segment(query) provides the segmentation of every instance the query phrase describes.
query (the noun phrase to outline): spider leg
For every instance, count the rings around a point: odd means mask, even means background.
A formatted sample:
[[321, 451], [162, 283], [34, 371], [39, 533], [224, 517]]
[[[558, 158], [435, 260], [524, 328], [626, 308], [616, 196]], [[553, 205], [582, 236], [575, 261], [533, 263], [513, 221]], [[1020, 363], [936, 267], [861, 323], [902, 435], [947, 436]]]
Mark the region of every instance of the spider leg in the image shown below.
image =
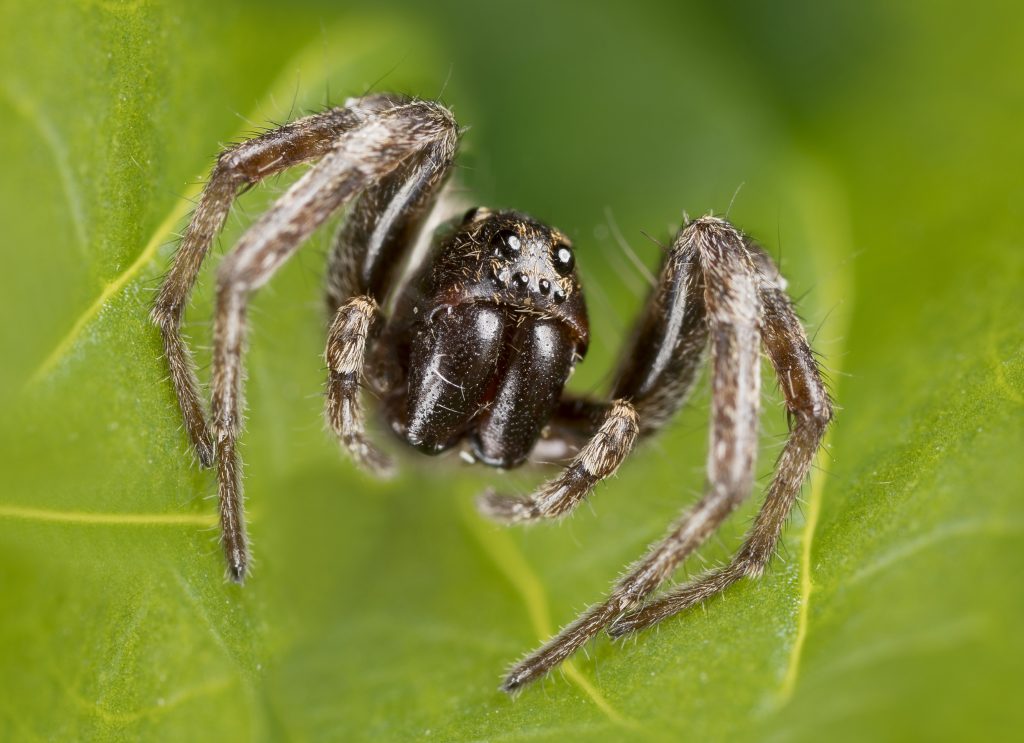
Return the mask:
[[654, 546], [613, 588], [606, 601], [591, 608], [509, 672], [502, 688], [510, 692], [541, 676], [567, 658], [622, 614], [640, 603], [662, 583], [686, 557], [699, 547], [743, 500], [751, 489], [756, 455], [760, 390], [759, 327], [761, 311], [756, 270], [739, 232], [722, 220], [706, 217], [691, 222], [680, 232], [675, 249], [680, 253], [693, 251], [704, 277], [704, 296], [712, 350], [712, 399], [707, 492], [685, 514], [666, 537]]
[[372, 297], [364, 295], [351, 299], [338, 309], [329, 331], [325, 355], [329, 372], [325, 411], [327, 422], [345, 449], [357, 464], [373, 474], [385, 477], [393, 467], [390, 459], [374, 445], [365, 434], [364, 415], [359, 399], [360, 383], [364, 368], [367, 342], [380, 315], [378, 305]]
[[383, 306], [403, 266], [403, 259], [415, 246], [417, 235], [426, 224], [453, 164], [455, 149], [455, 139], [446, 139], [433, 144], [372, 186], [366, 189], [353, 204], [337, 233], [328, 259], [326, 289], [328, 310], [333, 314], [347, 299], [366, 294]]
[[327, 153], [342, 134], [360, 123], [360, 112], [353, 108], [336, 108], [322, 113], [304, 118], [227, 149], [219, 156], [193, 214], [169, 271], [161, 286], [152, 311], [153, 322], [160, 328], [171, 379], [188, 434], [202, 466], [207, 467], [213, 464], [213, 446], [200, 399], [193, 357], [180, 332], [184, 311], [210, 244], [222, 227], [238, 193], [273, 175], [299, 164], [319, 159]]
[[664, 262], [658, 283], [633, 334], [633, 347], [625, 352], [610, 403], [565, 396], [550, 425], [554, 435], [541, 445], [542, 451], [563, 453], [574, 449], [582, 437], [589, 438], [564, 470], [525, 499], [487, 491], [477, 501], [481, 513], [502, 523], [521, 523], [566, 515], [587, 498], [598, 482], [612, 475], [632, 450], [638, 435], [649, 435], [660, 429], [682, 406], [694, 382], [707, 341], [706, 309], [702, 295], [704, 285], [697, 247], [684, 226]]
[[776, 472], [757, 517], [742, 546], [730, 563], [710, 571], [634, 612], [618, 618], [608, 630], [615, 637], [645, 628], [687, 609], [722, 591], [744, 576], [759, 577], [773, 555], [783, 526], [820, 445], [832, 414], [832, 405], [804, 331], [777, 277], [778, 271], [760, 247], [748, 244], [754, 258], [762, 267], [763, 280], [760, 290], [763, 313], [763, 342], [785, 396], [787, 410], [793, 423], [791, 433], [776, 465]]
[[613, 397], [626, 397], [634, 402], [641, 421], [641, 436], [648, 436], [660, 430], [685, 403], [700, 368], [708, 338], [707, 308], [704, 297], [706, 291], [699, 244], [694, 238], [694, 223], [683, 227], [678, 234], [661, 270], [658, 284], [647, 303], [645, 311], [631, 334], [633, 344], [625, 351], [612, 393]]
[[628, 400], [616, 400], [611, 404], [599, 429], [562, 472], [556, 477], [546, 482], [531, 496], [524, 498], [503, 495], [488, 491], [478, 498], [478, 508], [484, 515], [504, 523], [522, 523], [564, 515], [572, 511], [592, 490], [597, 483], [613, 474], [631, 451], [639, 433], [639, 419], [633, 406]]
[[[365, 419], [360, 398], [360, 384], [365, 377], [378, 394], [385, 397], [397, 383], [392, 374], [382, 373], [380, 363], [367, 366], [368, 344], [375, 341], [378, 334], [369, 332], [382, 319], [378, 305], [386, 301], [406, 255], [412, 250], [418, 233], [425, 225], [453, 163], [457, 133], [432, 143], [362, 193], [352, 207], [338, 232], [328, 261], [326, 291], [328, 309], [335, 316], [328, 335], [326, 354], [329, 370], [325, 408], [327, 421], [345, 450], [357, 465], [374, 475], [385, 476], [393, 469], [389, 458], [371, 443], [365, 433]], [[390, 371], [402, 368], [394, 359], [378, 359]]]
[[450, 114], [438, 105], [422, 102], [411, 102], [374, 113], [336, 142], [333, 148], [248, 229], [218, 270], [212, 372], [212, 424], [218, 469], [220, 515], [224, 548], [232, 580], [243, 581], [249, 563], [242, 507], [241, 483], [236, 443], [241, 424], [242, 358], [246, 331], [245, 320], [249, 295], [267, 281], [313, 232], [357, 192], [393, 172], [402, 162], [436, 142], [455, 139], [456, 125]]

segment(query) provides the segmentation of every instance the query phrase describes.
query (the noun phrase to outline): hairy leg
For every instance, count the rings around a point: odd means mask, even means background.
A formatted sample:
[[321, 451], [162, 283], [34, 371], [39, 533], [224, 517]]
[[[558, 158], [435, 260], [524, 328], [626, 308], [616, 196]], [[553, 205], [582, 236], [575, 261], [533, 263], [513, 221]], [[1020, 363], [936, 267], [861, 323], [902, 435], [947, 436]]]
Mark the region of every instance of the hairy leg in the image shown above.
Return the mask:
[[328, 310], [332, 314], [349, 298], [369, 294], [379, 305], [384, 305], [401, 272], [420, 231], [426, 223], [451, 169], [455, 153], [454, 142], [441, 141], [428, 148], [420, 155], [412, 158], [359, 196], [350, 209], [338, 231], [328, 259], [326, 282], [326, 295]]
[[225, 150], [218, 158], [175, 255], [172, 265], [160, 288], [152, 312], [153, 321], [161, 330], [170, 376], [182, 414], [185, 427], [202, 466], [211, 466], [213, 462], [213, 447], [199, 394], [192, 355], [180, 332], [184, 311], [211, 242], [220, 230], [239, 191], [296, 165], [317, 160], [324, 156], [343, 134], [362, 121], [359, 109], [336, 108], [301, 119]]
[[488, 491], [479, 498], [478, 507], [483, 514], [495, 520], [506, 523], [524, 523], [568, 514], [580, 504], [599, 482], [612, 476], [631, 451], [639, 433], [639, 419], [631, 403], [625, 400], [616, 400], [611, 404], [599, 429], [562, 472], [556, 477], [543, 484], [533, 495], [523, 498], [504, 495]]
[[704, 282], [704, 296], [712, 350], [712, 401], [707, 490], [701, 500], [687, 511], [675, 527], [614, 586], [606, 601], [591, 608], [510, 671], [502, 687], [510, 692], [541, 676], [567, 658], [619, 616], [638, 604], [659, 586], [679, 564], [708, 538], [751, 490], [756, 456], [760, 389], [759, 362], [759, 320], [761, 312], [756, 271], [740, 234], [726, 222], [713, 218], [703, 218], [687, 224], [678, 237], [672, 251], [696, 255]]
[[832, 405], [804, 331], [783, 288], [775, 267], [759, 247], [747, 244], [754, 258], [762, 267], [761, 298], [764, 322], [762, 335], [766, 351], [776, 371], [792, 424], [791, 432], [776, 466], [776, 471], [760, 511], [741, 548], [729, 564], [710, 571], [634, 612], [621, 617], [608, 629], [611, 636], [620, 636], [649, 626], [685, 610], [722, 591], [744, 576], [759, 577], [773, 555], [782, 529], [821, 442], [832, 415]]
[[329, 373], [325, 411], [327, 422], [343, 447], [357, 464], [373, 474], [384, 477], [392, 471], [392, 464], [389, 458], [371, 443], [365, 433], [364, 416], [359, 397], [361, 378], [363, 374], [368, 339], [372, 334], [380, 313], [377, 303], [370, 296], [360, 296], [349, 300], [338, 309], [329, 331], [325, 355]]
[[646, 436], [657, 432], [675, 415], [685, 402], [694, 383], [707, 346], [708, 330], [705, 280], [698, 242], [692, 239], [692, 224], [682, 228], [663, 264], [657, 285], [649, 298], [644, 312], [631, 334], [634, 343], [624, 353], [612, 394], [613, 398], [626, 398], [633, 401], [641, 422], [641, 435]]
[[[359, 390], [365, 380], [379, 394], [387, 394], [397, 383], [393, 373], [402, 364], [386, 363], [384, 372], [381, 364], [367, 366], [368, 353], [367, 344], [377, 337], [367, 335], [370, 325], [381, 319], [379, 305], [386, 303], [406, 259], [414, 248], [418, 234], [425, 226], [453, 163], [456, 143], [454, 137], [447, 137], [429, 145], [362, 193], [352, 206], [337, 234], [327, 266], [326, 296], [328, 309], [335, 316], [326, 345], [329, 373], [325, 411], [328, 422], [344, 449], [358, 466], [377, 476], [387, 476], [392, 470], [392, 463], [367, 437]], [[341, 372], [332, 362], [332, 355], [341, 354], [358, 366]]]
[[[360, 122], [338, 139], [329, 152], [244, 234], [218, 271], [212, 378], [212, 428], [218, 472], [220, 513], [224, 548], [231, 578], [240, 582], [245, 578], [249, 562], [242, 505], [241, 478], [236, 444], [240, 426], [246, 310], [250, 294], [269, 280], [314, 230], [358, 192], [385, 177], [411, 157], [440, 141], [454, 141], [457, 127], [447, 110], [430, 103], [412, 102], [381, 109], [375, 98], [370, 100]], [[357, 111], [363, 102], [358, 100], [349, 105]]]

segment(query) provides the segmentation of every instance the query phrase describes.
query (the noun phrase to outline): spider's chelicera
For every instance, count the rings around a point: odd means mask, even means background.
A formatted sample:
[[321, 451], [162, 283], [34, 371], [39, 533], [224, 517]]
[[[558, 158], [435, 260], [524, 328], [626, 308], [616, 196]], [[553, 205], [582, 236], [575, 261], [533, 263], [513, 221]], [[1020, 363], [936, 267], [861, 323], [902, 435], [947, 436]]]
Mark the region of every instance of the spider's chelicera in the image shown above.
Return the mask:
[[[222, 540], [231, 578], [241, 583], [249, 566], [236, 442], [240, 427], [247, 302], [253, 291], [262, 286], [319, 226], [355, 198], [336, 239], [327, 269], [327, 300], [332, 319], [327, 338], [327, 421], [354, 462], [377, 475], [388, 472], [390, 461], [365, 435], [360, 389], [369, 387], [396, 435], [427, 455], [459, 448], [468, 459], [507, 469], [533, 459], [567, 461], [562, 471], [527, 498], [485, 493], [478, 503], [483, 514], [506, 523], [526, 523], [568, 514], [623, 462], [639, 439], [655, 433], [680, 409], [710, 345], [711, 419], [706, 491], [662, 539], [618, 580], [604, 601], [592, 607], [510, 671], [502, 688], [511, 691], [543, 675], [604, 629], [615, 637], [642, 629], [715, 595], [743, 576], [759, 576], [769, 559], [832, 415], [832, 404], [779, 272], [763, 249], [723, 219], [703, 217], [684, 224], [663, 261], [660, 276], [622, 358], [608, 399], [589, 399], [562, 391], [588, 344], [588, 323], [572, 245], [562, 232], [517, 212], [475, 208], [438, 231], [426, 256], [404, 270], [452, 166], [460, 131], [451, 113], [438, 103], [390, 95], [371, 95], [281, 127], [225, 150], [219, 157], [156, 300], [153, 317], [163, 334], [165, 354], [186, 427], [202, 466], [217, 466]], [[218, 270], [212, 365], [212, 408], [209, 422], [200, 399], [192, 357], [180, 333], [181, 317], [203, 260], [239, 191], [301, 163], [315, 163], [242, 237]], [[760, 510], [741, 548], [730, 562], [653, 599], [652, 594], [750, 493], [758, 446], [761, 346], [775, 368], [792, 426]]]

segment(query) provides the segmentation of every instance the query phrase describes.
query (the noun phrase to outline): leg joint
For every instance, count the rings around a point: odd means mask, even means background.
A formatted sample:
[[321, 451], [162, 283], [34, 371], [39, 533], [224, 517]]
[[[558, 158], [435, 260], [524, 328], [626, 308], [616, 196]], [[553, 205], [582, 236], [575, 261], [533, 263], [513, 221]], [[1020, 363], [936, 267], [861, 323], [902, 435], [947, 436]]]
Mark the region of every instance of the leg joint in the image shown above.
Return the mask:
[[798, 407], [790, 411], [791, 415], [796, 419], [797, 423], [811, 428], [818, 431], [822, 431], [828, 426], [834, 416], [833, 406], [827, 399], [821, 402], [816, 402], [810, 405]]

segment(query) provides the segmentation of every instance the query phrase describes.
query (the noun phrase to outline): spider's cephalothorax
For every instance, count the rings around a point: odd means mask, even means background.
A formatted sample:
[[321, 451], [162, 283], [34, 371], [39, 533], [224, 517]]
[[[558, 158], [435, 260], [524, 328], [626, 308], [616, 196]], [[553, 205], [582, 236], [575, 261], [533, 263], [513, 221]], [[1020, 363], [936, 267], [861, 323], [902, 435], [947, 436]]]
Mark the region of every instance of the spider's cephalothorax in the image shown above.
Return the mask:
[[[639, 438], [655, 433], [679, 411], [710, 345], [712, 402], [706, 490], [662, 539], [615, 584], [610, 594], [511, 670], [502, 688], [511, 691], [543, 675], [604, 629], [614, 637], [652, 625], [764, 570], [831, 418], [833, 406], [775, 264], [760, 246], [727, 222], [709, 215], [682, 225], [662, 263], [660, 275], [605, 398], [576, 397], [562, 390], [574, 366], [586, 352], [589, 329], [572, 246], [565, 235], [518, 212], [474, 209], [445, 229], [420, 261], [402, 273], [452, 165], [460, 132], [450, 112], [434, 102], [375, 94], [294, 122], [225, 150], [215, 166], [153, 308], [186, 429], [202, 466], [217, 466], [222, 539], [230, 576], [240, 583], [249, 568], [236, 444], [240, 423], [247, 299], [331, 216], [352, 202], [331, 252], [327, 272], [327, 302], [332, 318], [326, 342], [328, 423], [354, 461], [372, 473], [385, 473], [392, 463], [366, 436], [360, 388], [370, 387], [394, 431], [411, 446], [432, 455], [460, 445], [466, 458], [507, 469], [533, 459], [563, 458], [566, 466], [529, 497], [485, 493], [478, 502], [483, 514], [508, 524], [567, 515], [625, 460]], [[183, 312], [207, 250], [240, 190], [301, 163], [316, 163], [246, 232], [218, 270], [209, 419], [201, 402], [191, 354], [180, 333]], [[757, 450], [761, 347], [776, 370], [792, 428], [756, 520], [732, 561], [652, 600], [652, 593], [708, 538], [751, 491]]]

